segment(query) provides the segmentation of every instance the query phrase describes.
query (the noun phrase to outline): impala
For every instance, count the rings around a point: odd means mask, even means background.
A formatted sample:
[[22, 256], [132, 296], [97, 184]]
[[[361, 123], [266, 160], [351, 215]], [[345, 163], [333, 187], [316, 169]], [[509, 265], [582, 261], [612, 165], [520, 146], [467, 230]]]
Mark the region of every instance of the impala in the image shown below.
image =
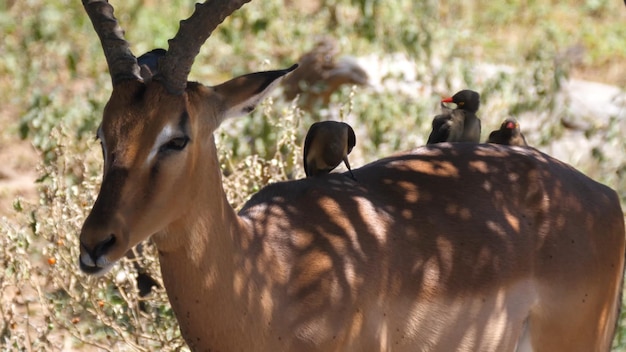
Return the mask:
[[255, 194], [237, 215], [227, 200], [222, 184], [213, 132], [225, 118], [249, 112], [290, 69], [249, 74], [213, 87], [186, 81], [193, 59], [213, 29], [246, 1], [210, 1], [197, 5], [194, 14], [180, 24], [180, 29], [159, 61], [155, 77], [145, 81], [107, 1], [82, 1], [101, 40], [114, 86], [98, 131], [104, 153], [104, 174], [100, 193], [80, 233], [80, 269], [89, 274], [104, 273], [133, 246], [151, 236], [158, 249], [163, 281], [183, 336], [193, 351], [607, 351], [610, 347], [619, 311], [624, 263], [624, 219], [616, 193], [565, 164], [533, 149], [493, 145], [443, 143], [381, 159], [353, 171], [356, 180], [337, 174], [272, 184]]

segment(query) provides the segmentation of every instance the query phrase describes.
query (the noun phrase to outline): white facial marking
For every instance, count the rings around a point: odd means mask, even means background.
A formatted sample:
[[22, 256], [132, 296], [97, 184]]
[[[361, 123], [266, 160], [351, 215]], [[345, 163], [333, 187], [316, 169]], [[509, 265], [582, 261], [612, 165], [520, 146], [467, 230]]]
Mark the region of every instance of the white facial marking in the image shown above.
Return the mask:
[[148, 156], [145, 161], [144, 166], [147, 167], [152, 164], [153, 160], [156, 156], [161, 146], [172, 138], [176, 130], [172, 125], [166, 125], [160, 133], [156, 138], [152, 148]]
[[107, 258], [103, 257], [98, 258], [96, 262], [94, 262], [90, 255], [86, 253], [82, 253], [80, 256], [80, 262], [87, 266], [92, 267], [96, 266], [102, 269], [93, 275], [98, 277], [102, 276], [108, 272], [112, 269], [114, 263], [111, 263]]
[[112, 264], [108, 259], [106, 256], [100, 256], [96, 261], [96, 266], [100, 267], [101, 268], [108, 268]]
[[82, 253], [80, 256], [80, 258], [81, 262], [88, 266], [95, 266], [95, 264], [91, 257], [88, 253]]

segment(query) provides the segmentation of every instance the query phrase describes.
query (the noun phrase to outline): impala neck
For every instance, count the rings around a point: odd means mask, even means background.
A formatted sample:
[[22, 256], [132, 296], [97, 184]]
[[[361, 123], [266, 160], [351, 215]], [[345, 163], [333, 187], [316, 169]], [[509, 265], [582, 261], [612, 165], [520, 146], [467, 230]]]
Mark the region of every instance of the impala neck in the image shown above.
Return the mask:
[[173, 222], [161, 233], [153, 237], [161, 255], [174, 255], [178, 253], [184, 253], [186, 261], [190, 261], [197, 264], [206, 260], [207, 254], [215, 252], [218, 256], [223, 256], [223, 252], [215, 248], [231, 248], [233, 241], [233, 237], [240, 229], [238, 217], [228, 201], [222, 186], [220, 171], [215, 160], [210, 161], [211, 167], [202, 168], [193, 173], [203, 175], [196, 178], [190, 177], [189, 184], [191, 197], [186, 200], [187, 204], [175, 204], [171, 206], [181, 206], [185, 209], [182, 216]]
[[[236, 303], [237, 297], [234, 291], [235, 265], [239, 251], [237, 238], [244, 236], [248, 231], [228, 202], [221, 181], [221, 172], [218, 166], [217, 156], [213, 147], [209, 158], [194, 163], [197, 168], [190, 177], [191, 192], [196, 198], [189, 201], [183, 216], [168, 226], [163, 232], [153, 237], [158, 249], [162, 274], [168, 296], [179, 322], [182, 334], [188, 342], [207, 338], [207, 331], [219, 336], [241, 324], [238, 319], [237, 309], [242, 310], [241, 305]], [[214, 143], [212, 136], [209, 143]], [[190, 313], [190, 308], [197, 311]], [[201, 158], [208, 158], [206, 154]]]

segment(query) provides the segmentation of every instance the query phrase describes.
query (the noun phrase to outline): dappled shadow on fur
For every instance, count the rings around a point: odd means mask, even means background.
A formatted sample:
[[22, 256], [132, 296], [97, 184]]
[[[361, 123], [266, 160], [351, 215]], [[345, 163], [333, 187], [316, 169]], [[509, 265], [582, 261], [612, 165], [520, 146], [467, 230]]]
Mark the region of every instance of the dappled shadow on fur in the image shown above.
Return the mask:
[[[609, 316], [611, 293], [596, 289], [593, 284], [611, 281], [611, 266], [620, 264], [604, 261], [592, 269], [584, 266], [605, 256], [603, 244], [616, 240], [610, 237], [619, 232], [619, 223], [606, 224], [607, 215], [614, 221], [621, 215], [601, 213], [617, 201], [613, 192], [564, 164], [533, 149], [512, 148], [494, 145], [442, 144], [380, 160], [353, 171], [358, 183], [342, 174], [272, 184], [253, 196], [239, 214], [252, 222], [252, 237], [239, 239], [239, 245], [246, 251], [238, 258], [243, 277], [253, 277], [261, 292], [281, 292], [268, 299], [276, 299], [274, 314], [293, 329], [293, 334], [304, 340], [312, 333], [319, 340], [343, 339], [347, 344], [369, 335], [379, 345], [359, 346], [371, 350], [407, 346], [417, 341], [446, 350], [511, 350], [515, 345], [526, 319], [533, 319], [532, 332], [548, 346], [567, 346], [562, 337], [542, 337], [541, 328], [546, 335], [559, 331], [571, 331], [578, 325], [607, 323], [586, 321]], [[577, 313], [580, 318], [561, 322], [564, 308], [572, 297], [599, 303], [586, 306]], [[573, 347], [580, 341], [591, 341], [597, 332], [592, 329], [577, 337], [569, 336]], [[495, 332], [492, 319], [497, 316], [510, 318], [508, 328]], [[558, 285], [548, 293], [536, 282], [555, 280], [555, 270], [560, 274]], [[561, 306], [547, 299], [551, 293], [568, 302]], [[252, 306], [259, 304], [259, 297], [241, 297]], [[275, 277], [282, 264], [288, 267], [282, 280]], [[264, 277], [273, 279], [264, 282], [257, 280]], [[534, 305], [541, 307], [533, 314]]]

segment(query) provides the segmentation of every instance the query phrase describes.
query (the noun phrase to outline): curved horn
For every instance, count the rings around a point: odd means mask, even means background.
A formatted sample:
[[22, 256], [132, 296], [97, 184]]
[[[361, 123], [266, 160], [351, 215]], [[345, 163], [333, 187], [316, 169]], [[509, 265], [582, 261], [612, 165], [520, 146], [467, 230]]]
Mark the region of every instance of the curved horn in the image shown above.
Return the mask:
[[124, 80], [141, 80], [140, 71], [137, 61], [131, 51], [128, 43], [124, 38], [124, 31], [119, 25], [113, 13], [113, 7], [105, 0], [82, 0], [83, 5], [100, 39], [107, 62], [112, 80], [113, 87]]
[[227, 17], [233, 12], [251, 0], [208, 0], [202, 4], [197, 3], [193, 14], [188, 19], [180, 21], [180, 27], [175, 37], [168, 41], [169, 47], [165, 56], [159, 60], [158, 73], [154, 79], [159, 80], [163, 83], [168, 91], [173, 94], [180, 94], [185, 90], [188, 76], [195, 58], [199, 52], [201, 47], [217, 26]]

